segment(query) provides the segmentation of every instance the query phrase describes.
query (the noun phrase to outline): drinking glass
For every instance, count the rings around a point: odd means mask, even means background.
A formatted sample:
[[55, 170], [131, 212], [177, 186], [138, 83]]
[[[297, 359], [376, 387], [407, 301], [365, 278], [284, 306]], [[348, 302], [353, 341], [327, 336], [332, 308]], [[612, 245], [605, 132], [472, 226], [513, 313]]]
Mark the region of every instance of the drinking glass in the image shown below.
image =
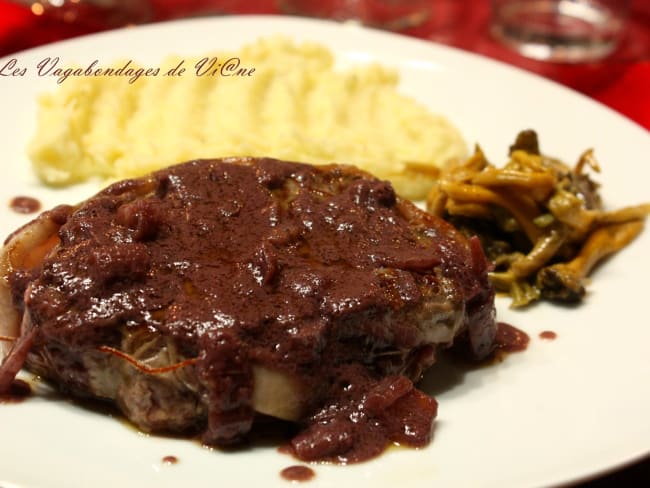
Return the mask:
[[571, 63], [595, 61], [607, 56], [615, 50], [622, 36], [630, 5], [630, 0], [492, 0], [492, 15], [491, 32], [499, 40], [524, 56], [540, 60]]
[[421, 25], [430, 18], [433, 0], [278, 0], [278, 7], [282, 13], [331, 19], [342, 21], [352, 21], [379, 28], [398, 31]]

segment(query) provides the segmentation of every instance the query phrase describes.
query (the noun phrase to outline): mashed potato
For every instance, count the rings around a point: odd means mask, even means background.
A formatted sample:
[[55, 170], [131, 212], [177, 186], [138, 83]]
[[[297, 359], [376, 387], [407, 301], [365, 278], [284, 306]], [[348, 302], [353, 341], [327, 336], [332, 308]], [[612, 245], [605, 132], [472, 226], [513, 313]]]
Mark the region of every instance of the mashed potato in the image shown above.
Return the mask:
[[[401, 195], [414, 199], [424, 198], [435, 175], [435, 168], [450, 158], [464, 156], [466, 149], [461, 135], [445, 118], [433, 114], [413, 100], [397, 93], [398, 75], [393, 71], [377, 65], [360, 66], [343, 72], [335, 70], [333, 55], [323, 46], [311, 43], [298, 45], [284, 38], [267, 38], [245, 47], [236, 53], [215, 54], [220, 61], [235, 57], [254, 71], [250, 76], [198, 76], [193, 66], [202, 58], [168, 58], [162, 65], [158, 76], [142, 77], [131, 83], [123, 76], [79, 76], [66, 78], [55, 93], [43, 95], [40, 99], [37, 131], [27, 151], [40, 178], [50, 185], [67, 185], [97, 176], [110, 179], [132, 177], [189, 159], [231, 156], [267, 156], [319, 164], [335, 162], [355, 165], [378, 176], [392, 181]], [[181, 76], [162, 76], [166, 71], [182, 62], [187, 71]]]

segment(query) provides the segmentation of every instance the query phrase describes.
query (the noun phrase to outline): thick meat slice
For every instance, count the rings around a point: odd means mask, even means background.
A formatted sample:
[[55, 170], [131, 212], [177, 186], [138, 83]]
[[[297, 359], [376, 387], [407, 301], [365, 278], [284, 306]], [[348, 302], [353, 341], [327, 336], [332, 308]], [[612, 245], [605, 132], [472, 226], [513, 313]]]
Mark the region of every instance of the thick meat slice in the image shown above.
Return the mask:
[[[479, 359], [491, 351], [495, 330], [493, 292], [488, 282], [486, 261], [476, 240], [466, 240], [453, 227], [397, 197], [390, 185], [348, 166], [317, 167], [268, 159], [195, 160], [141, 179], [118, 182], [76, 207], [60, 207], [44, 214], [9, 238], [0, 260], [3, 276], [0, 303], [6, 315], [5, 333], [26, 336], [4, 362], [14, 371], [26, 353], [26, 366], [76, 397], [99, 397], [116, 403], [129, 419], [146, 431], [198, 432], [210, 445], [236, 442], [251, 429], [255, 412], [297, 422], [304, 428], [292, 445], [302, 459], [360, 460], [373, 454], [391, 440], [419, 446], [428, 440], [436, 403], [412, 387], [434, 360], [436, 346], [449, 346], [459, 336]], [[26, 242], [41, 251], [37, 259], [25, 259]]]

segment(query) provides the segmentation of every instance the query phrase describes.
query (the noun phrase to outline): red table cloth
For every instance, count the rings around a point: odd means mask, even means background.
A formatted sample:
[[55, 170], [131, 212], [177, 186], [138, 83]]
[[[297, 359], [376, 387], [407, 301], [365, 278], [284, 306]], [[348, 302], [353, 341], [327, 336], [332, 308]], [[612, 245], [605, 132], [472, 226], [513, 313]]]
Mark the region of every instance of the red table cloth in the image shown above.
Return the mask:
[[[432, 0], [433, 16], [425, 23], [404, 33], [406, 34], [448, 44], [504, 61], [554, 80], [577, 90], [605, 104], [650, 130], [650, 0], [633, 0], [628, 25], [620, 46], [614, 54], [600, 62], [574, 65], [540, 62], [524, 58], [502, 46], [489, 36], [489, 0]], [[91, 14], [86, 22], [73, 22], [36, 15], [28, 7], [5, 0], [0, 0], [0, 57], [27, 48], [116, 26], [123, 18]], [[148, 9], [130, 11], [136, 21], [156, 21], [195, 15], [236, 13], [243, 14], [259, 13], [268, 14], [280, 13], [276, 1], [272, 0], [148, 0]]]

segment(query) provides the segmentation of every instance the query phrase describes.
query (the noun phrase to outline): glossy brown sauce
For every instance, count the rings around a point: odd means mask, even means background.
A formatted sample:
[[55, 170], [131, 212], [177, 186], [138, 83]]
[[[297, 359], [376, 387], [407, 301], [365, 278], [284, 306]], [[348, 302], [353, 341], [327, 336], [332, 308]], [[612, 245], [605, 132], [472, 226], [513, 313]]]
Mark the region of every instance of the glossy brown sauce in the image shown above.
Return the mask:
[[557, 334], [553, 331], [548, 330], [540, 332], [539, 336], [541, 339], [548, 340], [553, 340], [557, 338]]
[[[491, 349], [494, 320], [493, 292], [487, 281], [487, 263], [477, 240], [468, 242], [450, 225], [399, 200], [388, 183], [341, 168], [323, 172], [311, 166], [263, 159], [253, 164], [232, 164], [221, 161], [195, 161], [155, 173], [152, 177], [116, 183], [78, 207], [61, 207], [44, 217], [60, 226], [56, 253], [47, 256], [36, 277], [14, 275], [13, 293], [23, 298], [30, 278], [29, 309], [39, 332], [38, 344], [76, 345], [44, 354], [47, 361], [60, 360], [60, 367], [47, 366], [49, 371], [66, 371], [59, 381], [72, 390], [88, 384], [87, 372], [70, 366], [80, 363], [78, 358], [65, 356], [79, 344], [105, 345], [119, 350], [123, 323], [131, 335], [150, 334], [171, 340], [184, 358], [195, 361], [184, 371], [195, 371], [201, 386], [200, 399], [188, 394], [187, 405], [206, 404], [199, 420], [189, 414], [180, 425], [195, 428], [200, 422], [202, 443], [227, 446], [239, 441], [250, 432], [254, 417], [252, 365], [262, 365], [286, 375], [301, 387], [302, 412], [295, 419], [304, 429], [290, 441], [293, 455], [304, 461], [359, 462], [378, 455], [391, 443], [420, 448], [429, 442], [438, 403], [415, 388], [403, 371], [429, 366], [434, 358], [431, 346], [422, 339], [416, 312], [428, 294], [433, 294], [461, 313], [474, 354], [481, 357]], [[142, 414], [139, 426], [147, 430], [149, 418]], [[515, 341], [501, 340], [511, 351]], [[32, 351], [32, 368], [38, 352]]]
[[377, 456], [393, 443], [410, 447], [423, 447], [429, 443], [432, 433], [432, 421], [437, 413], [437, 401], [416, 389], [410, 380], [402, 376], [390, 376], [374, 384], [369, 382], [367, 377], [355, 377], [354, 373], [349, 375], [344, 373], [343, 378], [353, 379], [349, 386], [349, 394], [342, 394], [332, 403], [327, 404], [311, 416], [307, 427], [291, 439], [291, 453], [299, 459], [307, 462], [318, 461], [325, 461], [343, 464], [357, 463]]
[[497, 322], [497, 329], [495, 341], [496, 350], [506, 352], [517, 352], [525, 350], [529, 344], [530, 338], [527, 333], [509, 324], [502, 322]]
[[41, 209], [41, 205], [40, 201], [32, 197], [24, 196], [17, 196], [12, 199], [9, 204], [10, 208], [15, 212], [25, 214], [35, 213]]
[[162, 460], [163, 464], [168, 465], [173, 465], [178, 463], [179, 461], [177, 457], [175, 456], [169, 455], [162, 458]]
[[303, 482], [308, 481], [314, 478], [315, 472], [310, 468], [306, 466], [294, 465], [283, 469], [280, 473], [281, 477], [289, 481], [299, 482]]
[[31, 386], [26, 382], [22, 380], [18, 379], [14, 379], [8, 393], [0, 395], [0, 403], [16, 403], [21, 402], [31, 395], [32, 391]]

